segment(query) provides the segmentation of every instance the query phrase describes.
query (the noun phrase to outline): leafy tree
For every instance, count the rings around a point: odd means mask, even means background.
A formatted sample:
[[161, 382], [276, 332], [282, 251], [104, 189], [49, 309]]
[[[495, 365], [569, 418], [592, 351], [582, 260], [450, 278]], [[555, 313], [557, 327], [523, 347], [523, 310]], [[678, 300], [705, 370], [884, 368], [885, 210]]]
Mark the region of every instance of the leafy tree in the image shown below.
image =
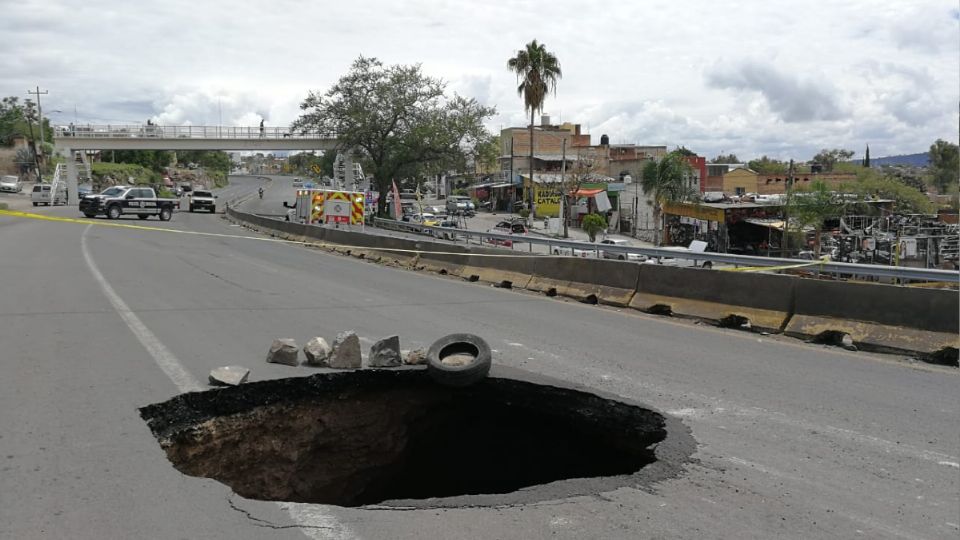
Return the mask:
[[[509, 69], [516, 74], [520, 83], [517, 88], [518, 95], [523, 96], [525, 110], [529, 110], [531, 117], [529, 130], [530, 150], [530, 167], [531, 185], [533, 182], [534, 152], [534, 123], [535, 113], [542, 110], [544, 101], [547, 94], [551, 90], [555, 92], [557, 83], [562, 76], [561, 68], [557, 57], [548, 51], [544, 45], [539, 43], [534, 39], [522, 49], [517, 51], [517, 55], [509, 59], [507, 64]], [[533, 191], [531, 188], [528, 198], [529, 202], [533, 204]]]
[[829, 172], [833, 171], [834, 167], [837, 163], [849, 160], [856, 152], [843, 149], [822, 149], [819, 153], [814, 156], [813, 161], [822, 165], [824, 172]]
[[676, 152], [683, 156], [688, 157], [693, 157], [697, 155], [696, 153], [691, 150], [688, 149], [684, 146], [680, 146], [674, 151]]
[[172, 159], [172, 155], [169, 151], [146, 150], [118, 150], [111, 152], [111, 162], [116, 163], [122, 163], [138, 165], [158, 173], [163, 171], [164, 167], [168, 166]]
[[792, 192], [786, 204], [789, 215], [802, 226], [811, 226], [815, 229], [814, 252], [816, 256], [820, 256], [820, 238], [825, 220], [830, 217], [839, 216], [842, 212], [843, 202], [841, 197], [831, 191], [829, 186], [821, 180], [816, 180], [807, 188], [801, 188]]
[[710, 162], [714, 164], [722, 164], [741, 163], [736, 155], [732, 153], [730, 154], [721, 154], [712, 159]]
[[588, 235], [591, 242], [595, 242], [597, 234], [607, 229], [607, 223], [605, 217], [596, 213], [592, 213], [585, 216], [584, 217], [581, 225], [583, 229]]
[[36, 161], [32, 149], [29, 147], [21, 147], [23, 148], [18, 148], [15, 154], [15, 161], [19, 175], [27, 175], [35, 166]]
[[208, 171], [214, 171], [226, 176], [232, 168], [232, 163], [229, 154], [223, 151], [177, 151], [177, 161], [183, 163], [195, 163], [202, 167]]
[[[932, 211], [933, 206], [929, 198], [921, 191], [912, 186], [906, 184], [895, 177], [881, 174], [875, 169], [866, 169], [860, 168], [857, 174], [857, 180], [852, 184], [844, 186], [845, 191], [855, 193], [860, 201], [864, 201], [876, 198], [893, 200], [896, 211], [902, 213], [928, 213]], [[857, 212], [866, 213], [876, 210], [872, 205], [858, 205]]]
[[454, 163], [487, 134], [482, 121], [496, 113], [495, 109], [478, 104], [475, 100], [455, 95], [450, 99], [444, 94], [445, 83], [441, 80], [424, 75], [419, 65], [385, 65], [375, 58], [359, 57], [353, 64], [349, 72], [324, 94], [311, 92], [300, 106], [305, 112], [294, 124], [294, 129], [315, 129], [336, 134], [340, 150], [359, 152], [370, 170], [380, 194], [378, 213], [383, 214], [393, 178], [415, 177], [429, 168]]
[[749, 169], [761, 174], [785, 174], [788, 168], [787, 164], [779, 160], [764, 155], [761, 158], [752, 160], [748, 162], [748, 167]]
[[929, 154], [930, 161], [933, 171], [933, 176], [934, 184], [941, 193], [945, 193], [949, 185], [958, 180], [958, 171], [960, 171], [960, 153], [958, 145], [939, 139], [930, 147]]
[[675, 151], [668, 154], [658, 161], [650, 161], [643, 167], [640, 183], [644, 193], [651, 196], [653, 203], [653, 214], [656, 228], [655, 233], [655, 244], [660, 246], [662, 225], [661, 220], [662, 205], [667, 202], [679, 202], [693, 198], [697, 193], [687, 180], [692, 168], [688, 162], [680, 152]]
[[573, 205], [568, 204], [569, 193], [576, 193], [593, 172], [596, 161], [594, 157], [578, 152], [571, 168], [566, 171], [564, 182], [560, 187], [561, 191], [562, 204], [562, 208], [565, 215], [561, 216], [563, 223], [563, 238], [569, 238], [568, 224]]

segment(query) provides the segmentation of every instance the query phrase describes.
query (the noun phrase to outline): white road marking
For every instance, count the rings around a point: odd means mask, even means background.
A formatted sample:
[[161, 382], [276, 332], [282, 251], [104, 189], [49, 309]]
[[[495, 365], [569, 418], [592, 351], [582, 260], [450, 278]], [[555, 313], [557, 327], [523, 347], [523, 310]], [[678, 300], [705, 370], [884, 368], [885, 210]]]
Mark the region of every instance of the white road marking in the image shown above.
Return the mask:
[[88, 226], [81, 237], [81, 247], [87, 266], [117, 313], [148, 352], [160, 368], [176, 386], [182, 392], [198, 391], [202, 389], [200, 384], [182, 365], [178, 360], [129, 308], [104, 277], [91, 257], [87, 243], [87, 233], [92, 226]]
[[[188, 392], [204, 390], [201, 384], [183, 366], [174, 354], [168, 350], [158, 338], [142, 322], [115, 291], [102, 274], [90, 254], [87, 242], [87, 233], [93, 225], [88, 225], [81, 237], [81, 245], [83, 256], [90, 271], [117, 313], [160, 368], [177, 387], [180, 392]], [[277, 502], [277, 505], [287, 511], [293, 521], [301, 527], [300, 531], [309, 538], [316, 540], [337, 540], [360, 539], [354, 533], [320, 505], [293, 504]]]

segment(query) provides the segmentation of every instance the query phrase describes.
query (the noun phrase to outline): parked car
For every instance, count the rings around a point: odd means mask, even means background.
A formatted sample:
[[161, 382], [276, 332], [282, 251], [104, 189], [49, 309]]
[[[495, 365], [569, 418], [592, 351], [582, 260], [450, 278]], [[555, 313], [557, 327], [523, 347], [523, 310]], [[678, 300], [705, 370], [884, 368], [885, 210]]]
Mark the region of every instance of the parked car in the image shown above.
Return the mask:
[[[522, 221], [518, 220], [510, 221], [505, 220], [499, 222], [492, 228], [487, 231], [492, 233], [505, 234], [516, 236], [525, 236], [528, 232], [527, 227]], [[506, 247], [512, 247], [514, 241], [507, 239], [488, 239], [487, 241], [495, 245], [500, 245]]]
[[198, 210], [206, 210], [212, 213], [216, 212], [216, 202], [217, 196], [209, 191], [196, 190], [189, 194], [189, 211], [194, 212]]
[[553, 255], [562, 256], [570, 256], [584, 258], [595, 258], [597, 255], [597, 250], [593, 249], [589, 249], [573, 248], [556, 246], [552, 248]]
[[409, 221], [429, 226], [440, 226], [440, 221], [434, 214], [425, 212], [423, 213], [416, 213], [411, 215]]
[[447, 198], [446, 206], [449, 213], [454, 214], [461, 214], [471, 216], [475, 214], [476, 208], [470, 197], [453, 195]]
[[22, 183], [19, 177], [14, 175], [7, 175], [0, 177], [0, 192], [19, 193], [22, 189]]
[[35, 184], [31, 195], [31, 199], [33, 206], [37, 206], [41, 204], [51, 205], [52, 204], [63, 204], [66, 199], [66, 194], [61, 190], [59, 188], [55, 194], [51, 194], [51, 184]]
[[[607, 259], [622, 260], [636, 262], [643, 262], [647, 257], [640, 254], [619, 252], [615, 251], [601, 250], [601, 254], [602, 258]], [[601, 241], [600, 244], [611, 246], [629, 247], [630, 245], [629, 241], [625, 239], [615, 238], [608, 238]]]
[[[648, 264], [658, 264], [667, 266], [684, 267], [697, 267], [705, 269], [712, 269], [714, 264], [710, 261], [704, 261], [691, 258], [681, 257], [676, 258], [672, 257], [660, 256], [662, 257], [650, 257], [644, 262]], [[704, 253], [708, 243], [694, 239], [688, 247], [676, 246], [672, 246], [661, 248], [667, 250], [685, 254], [698, 253]]]

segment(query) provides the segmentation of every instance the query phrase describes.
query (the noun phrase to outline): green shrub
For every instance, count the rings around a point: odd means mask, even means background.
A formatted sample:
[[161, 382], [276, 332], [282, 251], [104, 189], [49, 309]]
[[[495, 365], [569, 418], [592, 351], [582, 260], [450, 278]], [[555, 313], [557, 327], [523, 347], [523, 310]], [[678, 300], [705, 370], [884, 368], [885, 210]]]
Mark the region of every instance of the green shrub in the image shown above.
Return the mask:
[[605, 217], [595, 213], [591, 213], [583, 218], [582, 223], [582, 228], [588, 235], [591, 242], [595, 242], [597, 234], [607, 229], [607, 223]]

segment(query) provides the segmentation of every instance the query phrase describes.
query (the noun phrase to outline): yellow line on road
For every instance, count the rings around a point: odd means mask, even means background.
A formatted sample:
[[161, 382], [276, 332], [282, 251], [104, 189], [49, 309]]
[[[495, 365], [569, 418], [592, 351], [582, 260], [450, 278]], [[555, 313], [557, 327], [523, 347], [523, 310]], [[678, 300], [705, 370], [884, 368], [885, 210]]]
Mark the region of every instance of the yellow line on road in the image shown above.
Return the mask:
[[[465, 253], [461, 252], [441, 252], [422, 250], [414, 250], [395, 248], [360, 246], [356, 246], [322, 242], [288, 240], [286, 239], [216, 233], [137, 225], [98, 220], [50, 216], [26, 212], [6, 210], [0, 210], [0, 216], [6, 216], [55, 222], [120, 228], [212, 237], [241, 239], [320, 247], [410, 253], [418, 254], [425, 253], [444, 255], [458, 255], [476, 257], [529, 257], [525, 255]], [[540, 257], [536, 255], [529, 255], [535, 257]]]

